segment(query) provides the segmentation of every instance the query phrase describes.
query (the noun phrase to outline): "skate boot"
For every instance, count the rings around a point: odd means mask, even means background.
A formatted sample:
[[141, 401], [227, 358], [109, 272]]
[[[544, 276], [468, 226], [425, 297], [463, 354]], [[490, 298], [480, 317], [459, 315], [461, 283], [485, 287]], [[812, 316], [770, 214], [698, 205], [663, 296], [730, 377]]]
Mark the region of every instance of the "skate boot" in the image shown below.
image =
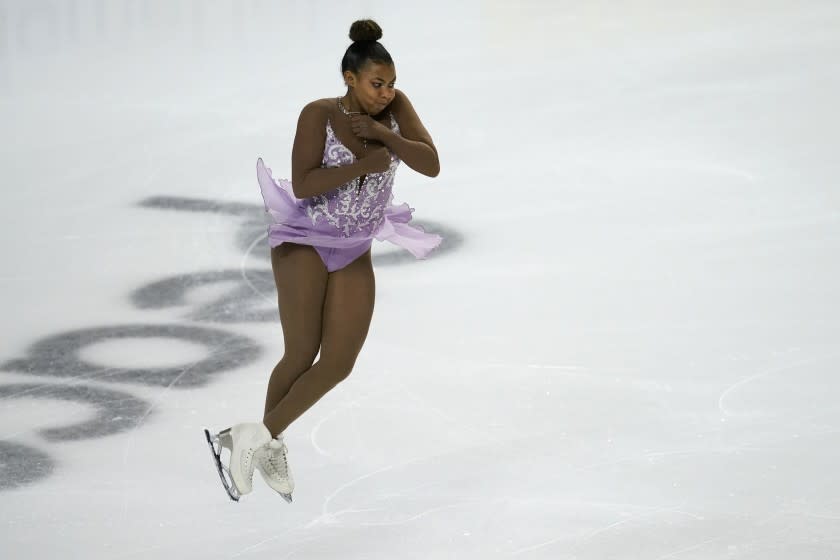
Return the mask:
[[282, 433], [257, 452], [257, 462], [256, 467], [261, 473], [265, 482], [288, 502], [292, 503], [292, 493], [294, 489], [294, 480], [288, 464], [287, 450]]
[[[205, 428], [204, 432], [223, 485], [230, 498], [235, 501], [251, 491], [255, 456], [259, 448], [263, 447], [271, 441], [271, 436], [267, 428], [261, 423], [244, 423], [235, 425], [214, 435]], [[224, 466], [221, 459], [222, 449], [227, 449], [230, 453], [228, 465]]]

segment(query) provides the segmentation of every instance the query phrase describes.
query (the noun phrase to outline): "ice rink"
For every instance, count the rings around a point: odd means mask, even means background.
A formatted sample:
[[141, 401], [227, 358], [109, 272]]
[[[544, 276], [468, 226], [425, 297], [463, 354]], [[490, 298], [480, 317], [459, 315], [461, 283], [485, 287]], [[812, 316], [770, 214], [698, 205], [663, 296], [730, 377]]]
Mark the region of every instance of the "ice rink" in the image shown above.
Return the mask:
[[[0, 163], [2, 167], [0, 403], [0, 559], [34, 559], [521, 560], [836, 560], [840, 555], [840, 4], [832, 0], [512, 2], [0, 0]], [[396, 64], [397, 86], [409, 96], [439, 149], [442, 172], [432, 179], [400, 166], [394, 200], [412, 205], [415, 221], [446, 240], [425, 262], [389, 245], [374, 245], [378, 297], [371, 331], [353, 374], [291, 426], [286, 437], [297, 485], [294, 504], [287, 504], [256, 476], [254, 492], [233, 504], [223, 492], [201, 431], [260, 419], [268, 374], [284, 352], [254, 163], [261, 156], [279, 177], [288, 177], [295, 123], [303, 104], [344, 93], [340, 65], [353, 19], [377, 19]]]

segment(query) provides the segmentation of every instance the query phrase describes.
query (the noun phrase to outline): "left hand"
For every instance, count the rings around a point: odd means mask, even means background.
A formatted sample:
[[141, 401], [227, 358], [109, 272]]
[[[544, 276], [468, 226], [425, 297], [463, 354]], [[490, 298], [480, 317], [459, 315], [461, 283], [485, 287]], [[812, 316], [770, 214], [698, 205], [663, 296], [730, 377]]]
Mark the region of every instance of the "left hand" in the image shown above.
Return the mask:
[[382, 124], [374, 120], [368, 115], [353, 115], [351, 118], [351, 124], [353, 132], [357, 137], [375, 140], [382, 140], [382, 133], [387, 130]]

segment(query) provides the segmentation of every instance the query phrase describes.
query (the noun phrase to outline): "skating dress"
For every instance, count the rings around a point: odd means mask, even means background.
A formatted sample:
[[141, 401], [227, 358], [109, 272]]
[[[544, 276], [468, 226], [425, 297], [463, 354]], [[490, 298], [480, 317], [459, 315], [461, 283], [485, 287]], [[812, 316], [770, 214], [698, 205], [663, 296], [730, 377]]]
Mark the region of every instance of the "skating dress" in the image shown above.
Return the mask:
[[[391, 152], [391, 164], [385, 172], [367, 174], [361, 184], [358, 177], [330, 191], [310, 198], [301, 199], [295, 198], [291, 182], [285, 179], [275, 180], [261, 158], [257, 160], [257, 176], [269, 222], [268, 231], [269, 246], [273, 247], [288, 242], [314, 246], [329, 272], [343, 268], [368, 250], [373, 240], [388, 241], [409, 251], [417, 258], [425, 258], [443, 239], [438, 235], [425, 232], [421, 227], [409, 225], [413, 209], [406, 204], [394, 205], [392, 189], [395, 172], [400, 162], [395, 153]], [[326, 137], [321, 167], [328, 168], [350, 165], [356, 160], [354, 154], [338, 140], [328, 118], [326, 125]], [[399, 135], [400, 130], [395, 118], [390, 114], [391, 130]]]

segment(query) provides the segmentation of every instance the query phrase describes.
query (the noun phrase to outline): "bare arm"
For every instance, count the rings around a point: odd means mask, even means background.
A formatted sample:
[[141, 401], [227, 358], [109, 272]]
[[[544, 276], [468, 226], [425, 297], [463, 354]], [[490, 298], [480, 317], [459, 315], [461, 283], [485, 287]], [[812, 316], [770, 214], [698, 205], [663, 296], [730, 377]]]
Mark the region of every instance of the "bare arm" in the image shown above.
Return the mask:
[[437, 151], [430, 135], [424, 126], [407, 97], [402, 91], [397, 90], [396, 95], [391, 104], [391, 110], [394, 114], [400, 128], [400, 134], [396, 134], [386, 127], [382, 126], [375, 127], [376, 134], [375, 139], [383, 143], [411, 168], [420, 173], [432, 177], [438, 176], [440, 169], [440, 165]]
[[299, 118], [292, 151], [292, 185], [296, 198], [307, 198], [328, 192], [368, 172], [370, 162], [360, 159], [349, 165], [332, 168], [321, 168], [326, 135], [326, 111], [317, 101], [304, 106]]

